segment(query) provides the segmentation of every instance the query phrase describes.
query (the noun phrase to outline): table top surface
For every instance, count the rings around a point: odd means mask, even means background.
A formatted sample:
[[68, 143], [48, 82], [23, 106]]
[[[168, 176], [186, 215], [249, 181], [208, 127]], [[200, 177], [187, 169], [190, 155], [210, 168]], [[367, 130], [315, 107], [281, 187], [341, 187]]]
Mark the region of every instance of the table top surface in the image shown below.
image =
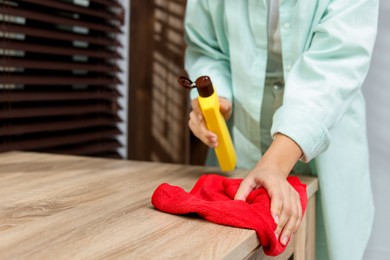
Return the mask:
[[[219, 173], [217, 168], [160, 163], [118, 160], [72, 156], [25, 152], [8, 152], [0, 154], [0, 255], [5, 258], [53, 259], [108, 258], [146, 259], [185, 258], [205, 258], [209, 259], [232, 258], [243, 258], [259, 246], [259, 241], [254, 230], [241, 229], [214, 224], [199, 218], [166, 214], [155, 209], [150, 202], [151, 195], [158, 185], [165, 182], [179, 186], [189, 191], [203, 173]], [[311, 177], [301, 176], [301, 181], [306, 183], [309, 197], [317, 191], [317, 180]], [[244, 177], [248, 171], [238, 170], [221, 175], [235, 178]]]

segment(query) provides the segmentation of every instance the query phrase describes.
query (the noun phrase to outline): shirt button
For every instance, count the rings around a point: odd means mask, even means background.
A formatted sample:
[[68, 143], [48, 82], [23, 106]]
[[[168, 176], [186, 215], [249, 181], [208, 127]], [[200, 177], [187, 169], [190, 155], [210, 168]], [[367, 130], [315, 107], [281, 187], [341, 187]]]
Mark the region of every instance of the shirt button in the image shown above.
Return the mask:
[[285, 29], [290, 29], [291, 26], [290, 23], [284, 23], [284, 25], [283, 25]]
[[276, 91], [283, 89], [283, 84], [281, 83], [276, 83], [273, 85], [273, 89]]
[[289, 70], [287, 71], [291, 70], [292, 67], [291, 64], [287, 64], [286, 66], [286, 70]]

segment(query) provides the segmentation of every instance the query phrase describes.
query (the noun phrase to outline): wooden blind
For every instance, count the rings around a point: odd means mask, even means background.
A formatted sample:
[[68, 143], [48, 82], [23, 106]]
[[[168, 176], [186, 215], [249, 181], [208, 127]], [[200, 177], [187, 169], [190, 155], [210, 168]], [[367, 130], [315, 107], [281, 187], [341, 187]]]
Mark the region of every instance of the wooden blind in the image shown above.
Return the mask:
[[0, 0], [0, 152], [11, 150], [30, 150], [57, 153], [107, 157], [120, 157], [116, 151], [121, 145], [116, 139], [121, 133], [116, 126], [121, 120], [118, 116], [118, 112], [121, 108], [118, 104], [119, 93], [118, 88], [121, 83], [117, 76], [122, 71], [116, 64], [121, 57], [121, 45], [117, 38], [121, 32], [124, 16], [124, 10], [118, 0]]

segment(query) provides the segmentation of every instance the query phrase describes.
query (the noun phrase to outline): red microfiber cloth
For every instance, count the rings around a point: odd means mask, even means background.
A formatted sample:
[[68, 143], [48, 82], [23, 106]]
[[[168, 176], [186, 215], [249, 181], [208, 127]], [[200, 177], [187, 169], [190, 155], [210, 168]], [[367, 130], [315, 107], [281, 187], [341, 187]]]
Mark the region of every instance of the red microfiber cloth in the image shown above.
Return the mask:
[[[274, 234], [276, 226], [270, 212], [270, 199], [267, 192], [264, 188], [257, 189], [252, 191], [245, 201], [233, 200], [238, 189], [242, 179], [234, 179], [212, 174], [208, 174], [200, 177], [191, 191], [187, 192], [179, 186], [172, 186], [166, 183], [161, 184], [154, 192], [151, 199], [154, 207], [162, 211], [173, 214], [184, 214], [195, 213], [207, 220], [215, 223], [230, 226], [255, 230], [258, 236], [265, 253], [270, 256], [275, 256], [283, 252], [285, 248], [276, 238]], [[288, 177], [287, 180], [299, 194], [303, 213], [305, 212], [307, 203], [306, 185], [301, 183], [297, 177]]]

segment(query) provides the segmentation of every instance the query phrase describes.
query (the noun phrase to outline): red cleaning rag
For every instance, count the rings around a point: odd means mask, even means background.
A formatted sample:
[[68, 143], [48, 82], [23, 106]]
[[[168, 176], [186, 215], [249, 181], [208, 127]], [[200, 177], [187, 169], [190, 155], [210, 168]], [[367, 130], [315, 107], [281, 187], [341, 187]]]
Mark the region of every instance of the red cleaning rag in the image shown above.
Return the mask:
[[[265, 253], [270, 256], [275, 256], [283, 252], [285, 248], [276, 238], [274, 234], [276, 226], [270, 212], [270, 198], [264, 188], [257, 189], [252, 191], [245, 201], [233, 200], [242, 179], [234, 179], [212, 174], [208, 174], [201, 177], [189, 193], [177, 186], [172, 186], [166, 183], [161, 184], [154, 192], [152, 196], [152, 204], [158, 209], [165, 212], [173, 214], [181, 214], [196, 213], [205, 219], [214, 223], [242, 228], [252, 229], [256, 231]], [[299, 194], [303, 213], [305, 212], [307, 203], [306, 185], [301, 183], [297, 177], [289, 177], [286, 179]]]

